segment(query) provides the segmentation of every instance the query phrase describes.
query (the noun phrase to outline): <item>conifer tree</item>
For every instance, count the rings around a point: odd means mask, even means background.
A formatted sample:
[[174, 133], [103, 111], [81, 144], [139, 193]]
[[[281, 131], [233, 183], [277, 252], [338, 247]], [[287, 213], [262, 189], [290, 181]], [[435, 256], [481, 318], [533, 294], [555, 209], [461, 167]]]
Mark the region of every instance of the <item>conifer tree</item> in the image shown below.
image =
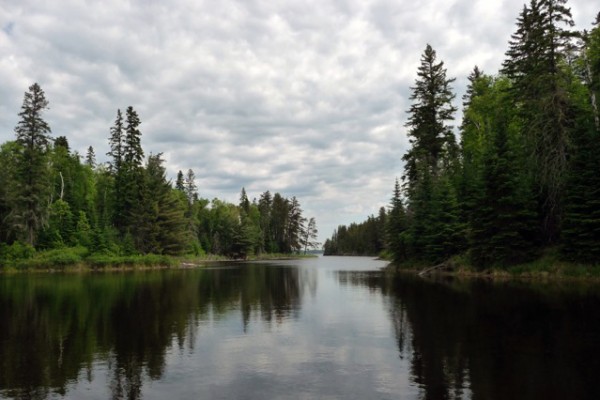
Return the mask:
[[180, 191], [183, 192], [185, 191], [185, 187], [184, 180], [183, 172], [180, 170], [179, 169], [176, 180], [175, 189]]
[[144, 182], [141, 186], [142, 194], [141, 200], [137, 209], [133, 211], [136, 223], [131, 229], [138, 250], [144, 253], [169, 254], [179, 254], [184, 250], [191, 239], [186, 229], [186, 220], [184, 215], [186, 208], [180, 202], [176, 193], [166, 179], [166, 172], [163, 164], [162, 153], [148, 156], [147, 165], [144, 171]]
[[250, 202], [248, 198], [244, 187], [242, 187], [240, 195], [239, 208], [247, 215], [249, 211], [250, 207]]
[[16, 183], [14, 201], [11, 208], [10, 220], [14, 229], [20, 233], [22, 238], [30, 245], [35, 245], [38, 231], [46, 224], [48, 211], [47, 207], [50, 188], [48, 178], [49, 171], [47, 161], [47, 156], [51, 130], [49, 125], [42, 117], [43, 111], [49, 108], [44, 92], [38, 84], [34, 83], [25, 94], [19, 117], [21, 118], [15, 129], [16, 139], [21, 148], [16, 159], [15, 178]]
[[85, 164], [91, 168], [93, 170], [96, 166], [96, 158], [94, 150], [92, 146], [89, 146], [87, 150], [85, 161]]
[[577, 107], [572, 130], [572, 151], [570, 155], [569, 171], [567, 177], [565, 200], [565, 209], [563, 229], [561, 233], [561, 251], [563, 258], [573, 261], [594, 264], [598, 264], [600, 257], [600, 173], [600, 159], [598, 155], [600, 151], [600, 128], [597, 121], [597, 109], [594, 103], [594, 97], [598, 90], [600, 78], [600, 27], [596, 26], [586, 40], [582, 56], [589, 76], [584, 80], [585, 88], [578, 81], [574, 79], [570, 92], [570, 97], [576, 100]]
[[192, 169], [188, 169], [185, 179], [184, 184], [184, 190], [186, 194], [189, 204], [193, 204], [194, 202], [198, 200], [198, 191], [197, 187], [195, 183], [195, 175]]
[[509, 133], [509, 121], [499, 107], [493, 128], [493, 141], [488, 147], [484, 156], [482, 176], [483, 187], [474, 205], [471, 221], [471, 254], [473, 263], [480, 268], [495, 266], [505, 266], [529, 260], [535, 256], [536, 218], [533, 196], [525, 174], [521, 173], [523, 162], [519, 160], [515, 144], [511, 139]]
[[124, 129], [122, 113], [120, 109], [118, 109], [116, 119], [114, 125], [110, 129], [109, 145], [111, 150], [106, 154], [112, 158], [112, 161], [109, 161], [110, 171], [117, 175], [121, 170], [124, 152]]
[[118, 204], [120, 221], [118, 225], [121, 229], [121, 234], [133, 230], [140, 217], [134, 217], [134, 213], [138, 214], [144, 210], [140, 203], [143, 195], [144, 173], [143, 163], [144, 153], [141, 144], [141, 133], [139, 129], [141, 122], [136, 111], [130, 105], [126, 111], [126, 115], [125, 132], [123, 144], [123, 154], [121, 167], [121, 171], [117, 173], [117, 179], [115, 183], [117, 186], [117, 192], [121, 193], [121, 202]]
[[402, 199], [401, 187], [398, 179], [396, 179], [394, 189], [393, 196], [391, 202], [391, 206], [386, 223], [386, 241], [388, 245], [388, 248], [392, 255], [394, 263], [399, 263], [407, 260], [408, 256], [407, 241], [408, 240], [406, 232], [408, 228], [408, 223]]
[[456, 79], [446, 77], [446, 70], [442, 61], [438, 62], [436, 54], [432, 47], [428, 44], [421, 58], [421, 64], [418, 69], [418, 78], [415, 82], [410, 99], [413, 103], [408, 111], [409, 117], [406, 125], [409, 129], [408, 136], [410, 137], [411, 149], [404, 155], [405, 167], [405, 178], [410, 186], [414, 185], [418, 175], [418, 168], [427, 168], [434, 178], [438, 176], [440, 171], [449, 168], [451, 163], [456, 160], [457, 152], [456, 140], [450, 126], [445, 123], [454, 119], [453, 115], [456, 109], [451, 103], [455, 96], [452, 92], [450, 84]]
[[266, 191], [260, 195], [258, 203], [258, 208], [260, 216], [259, 224], [262, 238], [261, 241], [261, 250], [264, 251], [271, 252], [274, 247], [272, 234], [271, 233], [271, 219], [272, 197], [270, 192]]
[[566, 6], [566, 0], [531, 0], [529, 6], [525, 6], [517, 21], [517, 30], [512, 36], [502, 72], [513, 81], [512, 92], [515, 104], [523, 121], [523, 133], [529, 140], [529, 148], [535, 162], [533, 167], [536, 172], [539, 189], [539, 201], [543, 219], [542, 230], [546, 242], [551, 243], [558, 239], [562, 206], [561, 198], [563, 193], [568, 151], [571, 105], [565, 89], [566, 84], [563, 63], [567, 49], [571, 48], [571, 40], [574, 34], [569, 29], [573, 24], [570, 10]]

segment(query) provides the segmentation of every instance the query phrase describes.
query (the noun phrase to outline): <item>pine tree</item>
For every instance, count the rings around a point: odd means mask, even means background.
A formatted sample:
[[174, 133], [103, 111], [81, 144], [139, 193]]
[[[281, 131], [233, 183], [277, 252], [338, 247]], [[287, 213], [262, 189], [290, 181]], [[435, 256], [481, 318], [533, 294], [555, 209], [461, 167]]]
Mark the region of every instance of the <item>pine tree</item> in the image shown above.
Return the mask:
[[117, 175], [121, 171], [121, 167], [123, 162], [124, 148], [124, 128], [122, 114], [120, 108], [117, 111], [117, 116], [114, 124], [110, 130], [109, 145], [111, 150], [106, 154], [113, 159], [109, 163], [109, 170]]
[[534, 211], [533, 196], [526, 177], [520, 172], [522, 164], [509, 135], [509, 121], [499, 108], [493, 128], [494, 137], [484, 156], [484, 166], [482, 180], [484, 186], [479, 197], [476, 201], [471, 222], [471, 254], [473, 263], [480, 268], [495, 266], [505, 266], [529, 260], [535, 256], [535, 242], [536, 232], [535, 225], [536, 215]]
[[302, 248], [301, 239], [302, 232], [304, 229], [305, 219], [302, 215], [302, 210], [299, 202], [294, 195], [288, 202], [288, 210], [287, 225], [285, 229], [285, 252], [298, 252]]
[[585, 87], [578, 80], [574, 80], [569, 95], [577, 105], [572, 132], [572, 148], [567, 179], [565, 199], [565, 211], [563, 229], [561, 233], [561, 251], [563, 258], [573, 261], [594, 264], [598, 264], [600, 259], [600, 173], [600, 159], [598, 155], [600, 151], [600, 128], [597, 124], [597, 110], [594, 106], [594, 94], [598, 87], [594, 85], [600, 78], [600, 29], [596, 26], [588, 39], [582, 56], [590, 71], [597, 71], [589, 76], [593, 78], [584, 80]]
[[[463, 120], [460, 128], [461, 132], [460, 152], [462, 161], [458, 186], [458, 193], [461, 221], [468, 222], [471, 218], [475, 206], [474, 201], [478, 197], [478, 193], [481, 188], [480, 173], [483, 167], [483, 157], [486, 144], [489, 140], [490, 130], [490, 117], [494, 112], [496, 105], [489, 97], [494, 85], [498, 85], [498, 80], [494, 81], [492, 77], [486, 75], [476, 66], [468, 78], [469, 82], [463, 101]], [[509, 83], [505, 79], [501, 81], [503, 88]]]
[[386, 230], [386, 241], [395, 263], [400, 263], [407, 260], [408, 256], [407, 241], [407, 235], [408, 223], [402, 199], [401, 187], [398, 179], [396, 179], [394, 189], [393, 196], [391, 202], [391, 208], [387, 217]]
[[144, 153], [141, 144], [141, 133], [139, 129], [141, 122], [137, 113], [132, 106], [129, 106], [126, 111], [126, 121], [123, 148], [123, 161], [128, 169], [134, 169], [142, 166], [144, 158]]
[[259, 226], [262, 234], [261, 247], [261, 251], [273, 252], [274, 245], [271, 227], [272, 196], [270, 192], [266, 191], [260, 195], [258, 203], [258, 208], [260, 216]]
[[427, 168], [435, 179], [441, 170], [448, 169], [457, 156], [457, 148], [455, 138], [451, 128], [445, 123], [454, 119], [453, 115], [456, 109], [451, 103], [455, 96], [452, 92], [450, 84], [456, 79], [447, 79], [443, 61], [437, 62], [436, 53], [428, 44], [421, 58], [421, 64], [418, 69], [418, 77], [412, 90], [411, 99], [413, 103], [408, 111], [409, 117], [406, 126], [410, 129], [408, 134], [410, 138], [411, 148], [402, 158], [406, 162], [404, 179], [408, 181], [409, 187], [413, 186], [417, 178], [419, 168]]
[[249, 201], [244, 187], [242, 187], [240, 195], [239, 208], [247, 215], [249, 211], [250, 205], [250, 201]]
[[25, 94], [19, 117], [21, 118], [15, 129], [16, 139], [21, 148], [17, 158], [15, 186], [16, 195], [10, 216], [13, 228], [21, 233], [22, 238], [30, 245], [35, 245], [38, 231], [46, 224], [48, 211], [47, 206], [50, 187], [48, 180], [48, 172], [47, 156], [51, 130], [47, 122], [42, 117], [42, 113], [49, 107], [44, 92], [38, 84], [34, 83]]
[[564, 190], [564, 181], [567, 163], [571, 109], [570, 101], [567, 95], [565, 75], [563, 65], [573, 34], [568, 28], [573, 26], [570, 10], [566, 6], [566, 0], [531, 0], [530, 5], [524, 7], [517, 21], [517, 31], [512, 36], [502, 72], [513, 81], [512, 92], [515, 104], [523, 121], [523, 133], [529, 140], [529, 148], [535, 162], [534, 169], [537, 174], [540, 207], [543, 219], [542, 229], [546, 242], [551, 243], [556, 241], [559, 235], [562, 206], [561, 198]]
[[93, 170], [96, 166], [96, 158], [94, 150], [92, 146], [89, 146], [87, 150], [85, 161], [85, 164], [91, 168]]
[[192, 169], [188, 169], [185, 179], [184, 184], [184, 190], [189, 203], [192, 204], [198, 200], [198, 191], [197, 187], [195, 183], [195, 175]]
[[183, 172], [180, 170], [179, 169], [176, 180], [175, 189], [180, 191], [183, 192], [185, 191], [185, 186]]
[[144, 253], [169, 254], [179, 254], [185, 249], [191, 239], [186, 229], [185, 207], [180, 202], [177, 194], [166, 179], [166, 172], [163, 164], [162, 153], [148, 156], [147, 165], [144, 170], [144, 179], [141, 188], [142, 195], [139, 206], [132, 212], [136, 223], [130, 229], [134, 237], [134, 241], [138, 250]]
[[143, 165], [144, 153], [141, 144], [141, 133], [139, 129], [141, 122], [136, 112], [130, 105], [126, 111], [125, 134], [123, 144], [123, 154], [121, 168], [117, 173], [116, 186], [116, 193], [119, 193], [121, 198], [117, 204], [118, 210], [118, 221], [116, 225], [120, 228], [122, 234], [137, 229], [135, 225], [137, 222], [134, 213], [138, 214], [143, 211], [143, 204], [141, 204], [144, 188], [144, 170]]

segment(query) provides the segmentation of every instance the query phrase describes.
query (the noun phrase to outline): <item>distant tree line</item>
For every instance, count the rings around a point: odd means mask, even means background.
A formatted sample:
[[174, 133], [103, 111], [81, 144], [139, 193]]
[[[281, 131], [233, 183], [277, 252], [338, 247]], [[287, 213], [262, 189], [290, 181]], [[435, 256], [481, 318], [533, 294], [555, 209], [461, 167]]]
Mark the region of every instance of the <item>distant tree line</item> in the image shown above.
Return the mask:
[[52, 140], [50, 127], [43, 117], [43, 112], [49, 107], [44, 92], [38, 84], [33, 84], [25, 94], [18, 124], [15, 129], [16, 140], [1, 144], [0, 152], [0, 262], [29, 257], [37, 251], [77, 247], [89, 254], [122, 255], [134, 254], [199, 255], [208, 253], [242, 258], [249, 254], [301, 252], [314, 247], [317, 232], [315, 218], [305, 219], [297, 197], [288, 198], [266, 191], [256, 200], [250, 201], [242, 187], [239, 205], [217, 199], [209, 200], [199, 197], [194, 173], [191, 169], [184, 175], [180, 170], [174, 188], [167, 176], [162, 153], [145, 155], [141, 142], [140, 119], [133, 107], [128, 107], [123, 114], [119, 109], [109, 135], [109, 161], [105, 164], [97, 163], [94, 149], [90, 146], [84, 158], [71, 150], [67, 138], [61, 135]]
[[340, 225], [334, 231], [332, 237], [326, 240], [323, 246], [324, 255], [342, 255], [361, 256], [378, 255], [385, 249], [385, 229], [387, 214], [385, 208], [382, 207], [377, 217], [370, 215], [367, 220], [360, 223], [352, 223], [348, 226], [344, 225]]
[[[412, 261], [438, 263], [458, 254], [465, 254], [475, 267], [507, 266], [535, 259], [546, 249], [554, 249], [562, 259], [596, 265], [600, 259], [600, 119], [598, 107], [600, 91], [600, 13], [591, 31], [576, 32], [566, 0], [532, 0], [520, 12], [500, 74], [488, 75], [476, 67], [470, 75], [468, 88], [463, 98], [463, 119], [459, 128], [461, 140], [457, 142], [451, 122], [457, 109], [453, 104], [452, 78], [447, 77], [446, 69], [430, 45], [426, 46], [418, 69], [406, 125], [411, 146], [402, 158], [405, 164], [401, 185], [397, 180], [390, 206], [385, 215], [385, 248], [397, 263]], [[338, 229], [327, 243], [333, 253], [353, 253], [345, 237]], [[357, 224], [353, 237], [365, 236], [369, 223]], [[365, 240], [372, 243], [379, 240], [379, 232]]]

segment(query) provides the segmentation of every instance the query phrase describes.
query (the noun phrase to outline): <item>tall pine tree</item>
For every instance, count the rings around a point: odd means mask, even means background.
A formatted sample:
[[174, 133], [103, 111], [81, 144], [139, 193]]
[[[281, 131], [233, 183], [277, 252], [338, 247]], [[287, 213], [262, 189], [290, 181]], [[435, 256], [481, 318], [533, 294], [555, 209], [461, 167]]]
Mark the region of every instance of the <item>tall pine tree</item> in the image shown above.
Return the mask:
[[16, 184], [11, 213], [9, 217], [13, 227], [24, 241], [31, 245], [35, 245], [38, 232], [45, 224], [47, 219], [49, 194], [50, 188], [48, 176], [49, 172], [47, 157], [51, 128], [43, 118], [42, 114], [48, 107], [48, 102], [45, 97], [45, 93], [38, 84], [34, 83], [25, 94], [19, 117], [21, 118], [15, 129], [17, 143], [21, 146], [20, 150], [16, 159], [17, 163], [15, 170], [16, 174]]

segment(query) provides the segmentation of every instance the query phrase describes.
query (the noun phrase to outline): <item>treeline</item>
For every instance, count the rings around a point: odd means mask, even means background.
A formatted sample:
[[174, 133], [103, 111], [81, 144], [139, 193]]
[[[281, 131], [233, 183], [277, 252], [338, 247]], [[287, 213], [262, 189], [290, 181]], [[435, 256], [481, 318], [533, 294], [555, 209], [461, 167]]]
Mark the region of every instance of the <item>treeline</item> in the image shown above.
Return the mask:
[[180, 170], [174, 187], [167, 178], [162, 153], [145, 155], [141, 142], [140, 119], [133, 107], [128, 107], [123, 115], [119, 109], [109, 137], [109, 163], [97, 164], [93, 148], [89, 147], [84, 159], [76, 152], [72, 152], [66, 137], [50, 138], [51, 128], [41, 115], [49, 107], [44, 92], [38, 84], [33, 84], [25, 94], [18, 124], [15, 129], [16, 140], [3, 143], [0, 150], [0, 264], [14, 264], [23, 259], [31, 258], [42, 249], [57, 261], [67, 263], [89, 256], [166, 255], [202, 255], [207, 253], [242, 259], [250, 254], [298, 252], [315, 246], [317, 230], [314, 218], [305, 219], [297, 197], [288, 198], [267, 191], [251, 202], [242, 187], [239, 204], [233, 204], [217, 199], [210, 201], [200, 197], [195, 182], [194, 172], [190, 169], [185, 175]]
[[352, 223], [348, 226], [344, 225], [340, 225], [334, 231], [331, 238], [327, 239], [323, 245], [324, 255], [374, 256], [378, 255], [385, 249], [386, 225], [387, 214], [385, 208], [381, 207], [377, 217], [370, 215], [367, 220], [360, 223]]
[[401, 185], [397, 180], [390, 207], [386, 214], [386, 248], [397, 263], [412, 262], [439, 263], [461, 253], [477, 268], [502, 267], [535, 259], [546, 249], [555, 249], [562, 259], [596, 265], [600, 259], [600, 119], [598, 108], [600, 88], [600, 13], [591, 32], [572, 31], [573, 21], [565, 0], [532, 0], [519, 14], [516, 31], [511, 37], [502, 70], [497, 75], [489, 75], [475, 67], [469, 78], [468, 88], [463, 98], [463, 115], [458, 143], [451, 122], [457, 109], [452, 103], [455, 96], [443, 62], [437, 60], [436, 52], [428, 44], [423, 54], [412, 93], [407, 126], [411, 146], [402, 158], [405, 164]]

